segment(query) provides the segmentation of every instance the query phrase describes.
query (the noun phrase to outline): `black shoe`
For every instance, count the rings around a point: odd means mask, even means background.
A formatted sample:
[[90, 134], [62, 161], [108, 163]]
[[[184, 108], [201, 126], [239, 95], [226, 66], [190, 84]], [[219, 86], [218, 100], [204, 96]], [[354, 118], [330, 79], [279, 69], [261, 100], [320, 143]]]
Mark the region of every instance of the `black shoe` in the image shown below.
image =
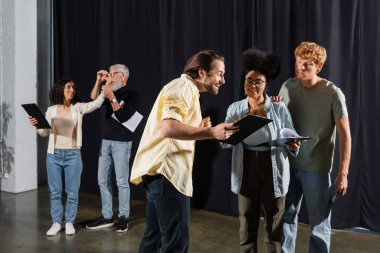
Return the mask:
[[126, 232], [128, 229], [128, 224], [127, 217], [123, 216], [121, 216], [120, 218], [119, 216], [119, 221], [117, 225], [116, 232], [121, 232], [119, 233]]
[[113, 219], [104, 219], [104, 217], [101, 217], [101, 218], [87, 225], [86, 226], [87, 229], [93, 229], [91, 230], [103, 228], [112, 227], [114, 224], [112, 220]]

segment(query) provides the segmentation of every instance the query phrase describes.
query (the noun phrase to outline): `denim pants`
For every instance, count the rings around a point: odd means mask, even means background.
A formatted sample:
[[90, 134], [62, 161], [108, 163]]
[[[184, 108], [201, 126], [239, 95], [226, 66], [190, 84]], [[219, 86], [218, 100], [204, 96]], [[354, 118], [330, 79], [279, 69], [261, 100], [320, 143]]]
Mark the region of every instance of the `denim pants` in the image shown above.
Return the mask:
[[65, 190], [67, 197], [65, 211], [65, 222], [74, 222], [76, 216], [78, 204], [78, 196], [83, 166], [81, 156], [81, 151], [78, 149], [55, 149], [53, 154], [48, 153], [47, 155], [46, 162], [48, 182], [50, 192], [51, 212], [52, 222], [62, 223], [63, 210], [62, 199], [62, 171], [64, 172], [65, 184]]
[[190, 205], [190, 197], [182, 194], [162, 175], [155, 176], [144, 176], [144, 184], [146, 188], [147, 207], [146, 214], [147, 214], [146, 229], [141, 242], [140, 241], [139, 253], [155, 253], [159, 252], [164, 253], [183, 253], [188, 252], [189, 242], [189, 227]]
[[304, 197], [307, 209], [311, 232], [309, 244], [309, 253], [328, 253], [330, 248], [331, 226], [330, 222], [331, 212], [329, 209], [332, 197], [332, 188], [330, 176], [330, 173], [317, 173], [291, 168], [291, 176], [289, 188], [289, 191], [286, 197], [286, 209], [284, 217], [282, 253], [292, 253], [296, 252], [295, 248], [296, 242], [298, 219], [298, 214], [300, 210], [302, 198]]
[[102, 204], [102, 214], [105, 219], [112, 219], [113, 215], [113, 195], [111, 179], [111, 168], [115, 169], [116, 182], [118, 188], [119, 210], [118, 217], [124, 216], [129, 217], [130, 211], [130, 196], [129, 173], [129, 162], [131, 151], [132, 142], [128, 142], [114, 141], [102, 139], [98, 168], [98, 184], [100, 189]]

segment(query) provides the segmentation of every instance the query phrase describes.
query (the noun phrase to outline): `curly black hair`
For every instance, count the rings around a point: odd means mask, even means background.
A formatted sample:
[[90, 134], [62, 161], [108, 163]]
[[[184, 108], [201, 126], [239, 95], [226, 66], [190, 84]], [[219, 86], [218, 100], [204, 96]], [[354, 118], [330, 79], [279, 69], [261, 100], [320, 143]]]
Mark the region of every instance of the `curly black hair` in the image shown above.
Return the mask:
[[80, 101], [80, 100], [77, 89], [76, 90], [76, 85], [74, 81], [69, 79], [61, 79], [57, 81], [56, 81], [53, 87], [50, 89], [49, 94], [49, 98], [50, 102], [54, 105], [60, 105], [64, 104], [64, 92], [65, 84], [71, 82], [74, 84], [75, 94], [72, 100], [71, 99], [71, 104], [74, 104]]
[[277, 77], [279, 73], [281, 68], [281, 64], [278, 57], [274, 54], [261, 51], [257, 49], [247, 49], [243, 54], [241, 59], [243, 70], [244, 77], [249, 72], [253, 70], [261, 72], [265, 76], [267, 80]]

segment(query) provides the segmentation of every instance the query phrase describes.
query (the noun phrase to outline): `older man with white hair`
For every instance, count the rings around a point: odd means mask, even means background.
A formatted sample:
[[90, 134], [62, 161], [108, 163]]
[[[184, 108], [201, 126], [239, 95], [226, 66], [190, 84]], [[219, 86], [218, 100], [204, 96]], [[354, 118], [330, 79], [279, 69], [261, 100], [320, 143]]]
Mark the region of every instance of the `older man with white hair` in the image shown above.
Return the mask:
[[91, 92], [91, 98], [96, 99], [101, 89], [103, 81], [111, 80], [111, 89], [113, 90], [114, 96], [103, 104], [104, 122], [102, 132], [102, 139], [99, 157], [98, 172], [98, 182], [100, 189], [102, 204], [102, 217], [86, 226], [87, 229], [99, 229], [114, 226], [112, 202], [113, 198], [111, 179], [111, 169], [115, 168], [116, 181], [118, 189], [119, 205], [119, 211], [118, 215], [119, 221], [115, 232], [124, 232], [128, 230], [128, 219], [130, 212], [130, 197], [129, 174], [129, 162], [131, 151], [133, 133], [122, 124], [127, 121], [134, 115], [140, 104], [140, 97], [138, 93], [126, 87], [127, 81], [129, 77], [129, 70], [125, 65], [119, 64], [110, 66], [109, 71], [101, 70], [97, 71], [97, 78], [94, 86]]

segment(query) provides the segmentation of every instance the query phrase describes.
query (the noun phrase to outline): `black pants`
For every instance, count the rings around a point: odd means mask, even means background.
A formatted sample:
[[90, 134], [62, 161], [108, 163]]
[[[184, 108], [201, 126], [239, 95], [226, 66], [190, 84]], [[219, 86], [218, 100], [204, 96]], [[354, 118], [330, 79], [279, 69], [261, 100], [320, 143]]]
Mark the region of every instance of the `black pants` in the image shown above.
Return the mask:
[[273, 176], [271, 158], [271, 151], [255, 151], [244, 149], [244, 164], [242, 184], [240, 192], [238, 196], [240, 228], [240, 252], [248, 253], [249, 252], [257, 252], [257, 240], [261, 210], [261, 205], [263, 205], [264, 217], [265, 221], [264, 226], [266, 247], [268, 252], [281, 252], [281, 242], [284, 210], [285, 206], [285, 197], [275, 198], [274, 193]]
[[155, 253], [159, 252], [166, 253], [184, 253], [188, 252], [189, 242], [189, 228], [190, 206], [190, 197], [186, 196], [181, 193], [162, 175], [155, 176], [144, 176], [143, 178], [146, 189], [147, 207], [146, 211], [147, 215], [146, 229], [139, 248], [139, 253]]

